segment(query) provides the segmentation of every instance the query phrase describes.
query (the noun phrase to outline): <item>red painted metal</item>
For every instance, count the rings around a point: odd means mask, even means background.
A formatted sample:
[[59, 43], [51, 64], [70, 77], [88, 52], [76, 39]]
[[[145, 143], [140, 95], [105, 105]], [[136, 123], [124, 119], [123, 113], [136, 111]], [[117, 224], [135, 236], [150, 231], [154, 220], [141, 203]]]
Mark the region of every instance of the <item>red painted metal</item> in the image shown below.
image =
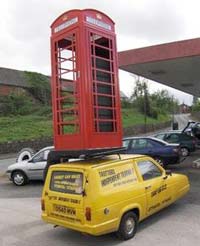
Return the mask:
[[54, 134], [54, 142], [56, 150], [104, 148], [121, 147], [122, 131], [121, 123], [120, 100], [118, 78], [118, 64], [116, 46], [116, 39], [114, 27], [114, 22], [106, 15], [98, 11], [90, 9], [84, 10], [72, 10], [63, 14], [54, 21], [52, 25], [51, 47], [52, 73], [52, 94], [53, 112]]

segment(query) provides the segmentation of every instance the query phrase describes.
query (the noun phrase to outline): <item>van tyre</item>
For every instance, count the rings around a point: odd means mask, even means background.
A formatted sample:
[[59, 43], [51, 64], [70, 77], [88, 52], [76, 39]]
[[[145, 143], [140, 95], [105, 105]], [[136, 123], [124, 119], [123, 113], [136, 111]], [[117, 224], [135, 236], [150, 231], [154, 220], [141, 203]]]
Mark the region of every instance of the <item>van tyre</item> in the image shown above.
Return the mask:
[[16, 162], [19, 162], [31, 159], [31, 158], [35, 153], [35, 151], [31, 148], [23, 148], [17, 155]]
[[28, 183], [28, 179], [24, 172], [20, 171], [15, 171], [14, 173], [13, 171], [12, 178], [12, 182], [17, 186], [22, 186]]
[[130, 211], [123, 215], [123, 216], [121, 220], [119, 228], [117, 232], [117, 236], [121, 239], [123, 240], [127, 240], [133, 238], [136, 233], [138, 224], [138, 219], [137, 215], [133, 212]]

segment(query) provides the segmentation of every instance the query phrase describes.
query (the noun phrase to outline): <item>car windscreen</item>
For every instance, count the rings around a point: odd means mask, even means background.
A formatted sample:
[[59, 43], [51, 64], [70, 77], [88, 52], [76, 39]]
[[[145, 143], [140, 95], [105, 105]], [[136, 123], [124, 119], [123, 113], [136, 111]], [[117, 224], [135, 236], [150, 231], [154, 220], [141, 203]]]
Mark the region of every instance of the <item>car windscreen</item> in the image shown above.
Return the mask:
[[72, 194], [82, 194], [83, 188], [83, 173], [79, 172], [69, 171], [53, 171], [52, 173], [50, 185], [50, 190], [63, 193]]

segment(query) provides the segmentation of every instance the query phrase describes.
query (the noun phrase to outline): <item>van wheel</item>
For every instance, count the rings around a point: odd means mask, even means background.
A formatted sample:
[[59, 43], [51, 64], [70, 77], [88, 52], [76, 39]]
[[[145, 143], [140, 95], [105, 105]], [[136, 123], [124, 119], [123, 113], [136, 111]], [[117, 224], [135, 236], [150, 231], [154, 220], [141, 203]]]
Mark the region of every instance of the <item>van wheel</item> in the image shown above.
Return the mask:
[[138, 223], [138, 219], [137, 215], [133, 212], [129, 212], [125, 214], [124, 214], [121, 220], [119, 228], [117, 232], [117, 236], [121, 239], [126, 240], [133, 238], [137, 230]]
[[17, 186], [22, 186], [26, 184], [27, 182], [28, 184], [28, 179], [26, 175], [21, 171], [15, 171], [12, 175], [12, 182]]

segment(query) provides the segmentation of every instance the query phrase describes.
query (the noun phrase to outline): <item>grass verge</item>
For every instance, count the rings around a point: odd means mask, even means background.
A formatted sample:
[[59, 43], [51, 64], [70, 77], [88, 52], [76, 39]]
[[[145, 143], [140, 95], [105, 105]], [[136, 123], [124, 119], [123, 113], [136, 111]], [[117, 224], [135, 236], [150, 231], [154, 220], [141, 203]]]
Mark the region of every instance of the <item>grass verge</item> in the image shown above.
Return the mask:
[[[52, 120], [50, 117], [37, 115], [28, 115], [26, 116], [1, 117], [0, 118], [0, 143], [16, 141], [25, 140], [36, 139], [44, 137], [52, 137]], [[122, 109], [122, 113], [123, 127], [126, 127], [140, 124], [144, 124], [144, 115], [140, 113], [133, 109]], [[147, 117], [147, 124], [157, 123], [169, 121], [170, 117], [166, 115], [161, 115], [156, 119]]]
[[48, 118], [44, 116], [29, 115], [27, 116], [3, 117], [0, 117], [0, 141], [1, 143], [11, 141], [27, 140], [31, 139], [35, 139], [43, 137], [51, 137], [52, 135], [52, 119], [48, 119]]

